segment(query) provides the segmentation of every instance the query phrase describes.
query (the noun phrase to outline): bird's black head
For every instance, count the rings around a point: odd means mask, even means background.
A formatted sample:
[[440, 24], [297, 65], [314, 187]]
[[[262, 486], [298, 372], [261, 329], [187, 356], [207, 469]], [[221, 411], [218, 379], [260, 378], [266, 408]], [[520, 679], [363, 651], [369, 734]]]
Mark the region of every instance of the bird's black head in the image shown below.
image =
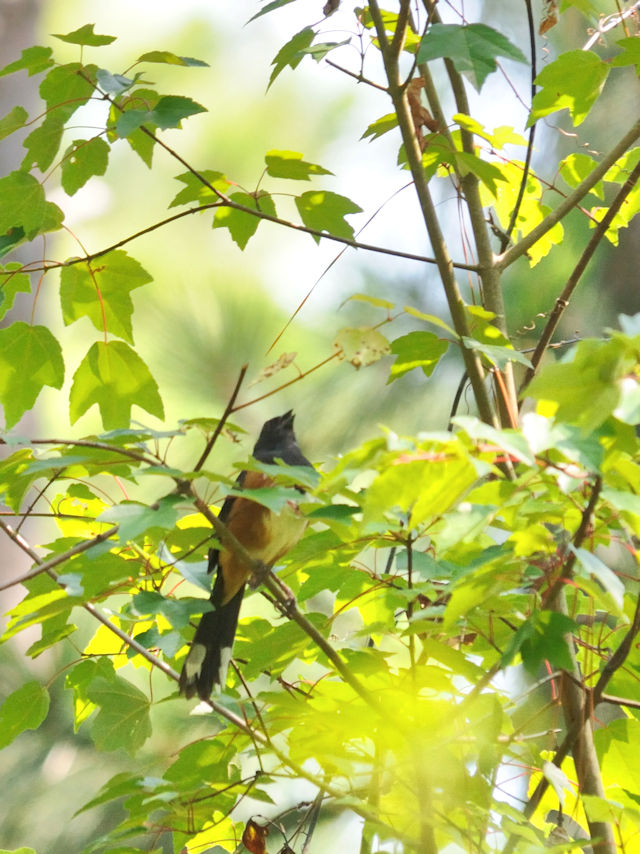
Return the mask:
[[261, 462], [272, 463], [277, 459], [281, 459], [289, 465], [310, 465], [309, 461], [303, 455], [297, 443], [293, 428], [294, 415], [292, 409], [282, 415], [268, 420], [263, 426], [253, 452], [253, 456]]

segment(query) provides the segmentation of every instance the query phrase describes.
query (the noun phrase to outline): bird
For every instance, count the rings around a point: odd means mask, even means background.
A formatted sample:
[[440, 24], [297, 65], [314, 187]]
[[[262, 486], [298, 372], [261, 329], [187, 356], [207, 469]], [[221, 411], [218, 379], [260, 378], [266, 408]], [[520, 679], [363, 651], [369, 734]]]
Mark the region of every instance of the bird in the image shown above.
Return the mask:
[[[210, 549], [208, 556], [208, 572], [217, 572], [210, 597], [213, 608], [201, 617], [179, 678], [179, 692], [188, 699], [196, 695], [206, 701], [211, 695], [214, 685], [224, 687], [245, 587], [252, 574], [251, 569], [231, 551], [223, 547]], [[279, 514], [250, 499], [239, 496], [228, 496], [217, 516], [253, 557], [269, 568], [299, 541], [307, 523], [300, 511], [295, 493]], [[290, 410], [282, 415], [268, 420], [263, 426], [251, 455], [260, 462], [270, 464], [280, 461], [292, 466], [312, 466], [299, 447], [293, 428], [294, 412]], [[246, 470], [241, 472], [236, 482], [236, 489], [255, 489], [273, 485], [273, 479], [263, 472]], [[293, 487], [302, 493], [302, 487]]]

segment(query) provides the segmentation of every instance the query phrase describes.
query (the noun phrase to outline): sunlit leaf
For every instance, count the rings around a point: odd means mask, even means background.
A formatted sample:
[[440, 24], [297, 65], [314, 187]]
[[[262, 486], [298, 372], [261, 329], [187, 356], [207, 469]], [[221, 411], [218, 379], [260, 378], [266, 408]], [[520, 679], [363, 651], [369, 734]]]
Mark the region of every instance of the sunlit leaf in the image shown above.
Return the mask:
[[[228, 206], [221, 206], [216, 211], [213, 223], [213, 228], [225, 227], [229, 229], [232, 239], [241, 249], [245, 248], [249, 240], [255, 233], [260, 223], [260, 217]], [[277, 215], [272, 196], [265, 192], [261, 191], [254, 195], [239, 192], [231, 194], [229, 198], [238, 205], [273, 216]]]
[[295, 180], [310, 180], [312, 175], [333, 174], [321, 166], [304, 161], [301, 153], [290, 151], [285, 151], [273, 150], [266, 153], [265, 160], [268, 174], [273, 177], [284, 178]]
[[189, 57], [179, 56], [172, 52], [167, 51], [154, 50], [145, 53], [138, 58], [137, 62], [148, 62], [193, 67], [209, 67], [209, 64], [201, 60]]
[[[359, 213], [363, 210], [348, 198], [328, 191], [308, 191], [295, 198], [296, 206], [303, 222], [307, 227], [352, 239], [354, 235], [353, 227], [345, 220], [345, 215]], [[312, 235], [316, 242], [320, 242], [320, 236]]]
[[391, 342], [391, 353], [397, 357], [391, 368], [388, 383], [392, 382], [415, 368], [421, 368], [426, 377], [431, 376], [440, 359], [448, 349], [450, 343], [432, 333], [420, 331], [414, 331], [398, 338]]
[[109, 44], [115, 41], [117, 37], [106, 35], [99, 35], [94, 32], [95, 24], [87, 24], [72, 32], [65, 34], [51, 34], [56, 38], [64, 42], [80, 45], [93, 46], [101, 46]]
[[340, 358], [346, 359], [357, 369], [371, 365], [390, 352], [389, 342], [383, 334], [371, 327], [363, 327], [359, 328], [345, 328], [339, 331], [334, 341], [334, 346], [340, 354]]
[[538, 119], [565, 108], [569, 109], [574, 126], [578, 126], [584, 121], [601, 92], [609, 72], [611, 66], [600, 59], [599, 55], [591, 51], [575, 50], [564, 53], [544, 68], [534, 81], [540, 88], [533, 98], [531, 113], [527, 125], [533, 124]]

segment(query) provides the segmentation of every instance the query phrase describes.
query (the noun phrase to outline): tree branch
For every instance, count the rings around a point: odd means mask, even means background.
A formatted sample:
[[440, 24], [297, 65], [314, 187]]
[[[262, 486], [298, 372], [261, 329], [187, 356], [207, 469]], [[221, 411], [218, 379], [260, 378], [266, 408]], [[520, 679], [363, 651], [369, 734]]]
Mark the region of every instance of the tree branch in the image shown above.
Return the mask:
[[205, 463], [227, 420], [232, 411], [246, 373], [248, 369], [248, 364], [244, 364], [241, 368], [239, 375], [232, 393], [227, 403], [225, 410], [214, 431], [195, 466], [193, 471], [199, 471]]
[[[422, 214], [431, 242], [455, 329], [460, 338], [470, 336], [463, 300], [453, 273], [453, 267], [427, 183], [422, 165], [422, 157], [406, 96], [400, 77], [397, 59], [385, 46], [388, 42], [378, 3], [374, 0], [369, 7], [380, 44], [391, 98], [396, 112], [409, 165], [416, 189]], [[461, 341], [460, 346], [466, 369], [470, 379], [481, 418], [487, 423], [497, 426], [497, 420], [484, 383], [485, 375], [479, 355], [475, 351], [465, 348]]]
[[[239, 204], [230, 200], [228, 204], [220, 201], [206, 204], [180, 212], [151, 225], [105, 248], [83, 256], [71, 258], [61, 262], [54, 261], [38, 265], [26, 264], [18, 270], [0, 272], [0, 277], [8, 280], [17, 273], [45, 271], [73, 266], [82, 263], [87, 263], [103, 256], [139, 238], [181, 218], [225, 206], [290, 229], [342, 244], [348, 247], [430, 264], [437, 264], [436, 258], [375, 245], [332, 234], [300, 224], [294, 223]], [[460, 262], [451, 262], [454, 268], [474, 272], [478, 271], [477, 265]]]
[[[114, 526], [89, 540], [81, 542], [65, 552], [44, 562], [35, 552], [26, 552], [38, 563], [38, 567], [8, 582], [0, 584], [0, 592], [29, 580], [45, 572], [49, 573], [53, 568], [77, 555], [87, 551], [115, 535], [118, 530], [118, 526]], [[0, 528], [22, 548], [23, 541], [17, 538], [21, 537], [17, 531], [0, 519]]]
[[621, 188], [616, 195], [605, 215], [595, 229], [577, 264], [571, 274], [560, 296], [556, 299], [555, 304], [531, 358], [531, 366], [527, 371], [520, 390], [520, 395], [534, 377], [546, 350], [549, 345], [561, 318], [581, 277], [614, 218], [622, 206], [627, 197], [640, 179], [640, 161], [634, 168]]
[[552, 211], [534, 228], [517, 243], [509, 248], [501, 255], [497, 257], [496, 264], [499, 270], [504, 270], [524, 254], [545, 234], [557, 223], [573, 210], [587, 194], [603, 177], [619, 157], [623, 155], [640, 136], [640, 120], [635, 122], [629, 130], [580, 184], [559, 203], [558, 207]]
[[[478, 177], [470, 171], [459, 178], [466, 202], [478, 259], [479, 274], [482, 285], [483, 306], [495, 315], [493, 322], [505, 337], [509, 337], [506, 319], [506, 313], [501, 284], [501, 272], [495, 262], [495, 257], [491, 245], [490, 235], [480, 194]], [[504, 378], [504, 389], [496, 388], [496, 393], [502, 426], [511, 426], [511, 412], [517, 411], [517, 398], [512, 363], [507, 363], [503, 372]], [[458, 112], [468, 115], [471, 113], [463, 78], [450, 59], [445, 58], [444, 62], [454, 96]], [[461, 137], [463, 150], [470, 155], [475, 155], [475, 147], [473, 134], [461, 126]], [[441, 18], [434, 0], [423, 0], [427, 11], [435, 22], [441, 23]]]

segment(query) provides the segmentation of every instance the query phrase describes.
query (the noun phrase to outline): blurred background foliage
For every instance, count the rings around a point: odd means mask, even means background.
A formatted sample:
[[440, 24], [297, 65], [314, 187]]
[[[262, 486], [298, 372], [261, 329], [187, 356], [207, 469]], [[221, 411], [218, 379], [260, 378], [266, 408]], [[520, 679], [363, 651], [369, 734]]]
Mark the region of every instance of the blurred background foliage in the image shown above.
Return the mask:
[[[0, 58], [4, 66], [30, 44], [54, 44], [59, 61], [77, 59], [77, 48], [51, 38], [93, 21], [96, 31], [119, 37], [111, 47], [101, 50], [100, 63], [121, 72], [145, 50], [164, 49], [205, 60], [210, 69], [155, 66], [149, 77], [165, 92], [184, 91], [209, 109], [166, 138], [195, 167], [219, 170], [244, 187], [255, 189], [269, 149], [293, 149], [336, 174], [322, 184], [353, 199], [365, 212], [353, 221], [357, 231], [380, 206], [384, 206], [360, 237], [367, 242], [430, 254], [411, 190], [395, 194], [408, 180], [396, 166], [397, 142], [392, 133], [371, 143], [358, 140], [369, 123], [391, 110], [386, 97], [321, 64], [306, 60], [293, 75], [287, 69], [267, 92], [271, 59], [296, 30], [322, 17], [321, 2], [301, 2], [245, 26], [257, 7], [255, 3], [151, 0], [68, 0], [64, 3], [0, 0]], [[343, 302], [359, 291], [440, 315], [445, 305], [435, 271], [415, 262], [347, 250], [315, 287], [316, 282], [341, 249], [264, 222], [243, 253], [224, 230], [211, 230], [210, 216], [188, 217], [136, 241], [130, 250], [154, 277], [154, 283], [134, 295], [136, 344], [160, 384], [169, 427], [182, 418], [219, 415], [244, 363], [249, 362], [249, 382], [283, 352], [297, 352], [296, 368], [305, 372], [332, 353], [334, 334], [343, 326], [369, 325], [384, 320], [385, 312], [361, 302]], [[35, 733], [26, 733], [3, 752], [3, 797], [0, 801], [0, 846], [30, 845], [42, 854], [76, 851], [115, 821], [114, 806], [72, 816], [110, 776], [134, 764], [124, 753], [96, 755], [87, 733], [72, 734], [71, 698], [64, 695], [64, 665], [74, 659], [96, 628], [87, 622], [76, 639], [33, 660], [23, 654], [36, 635], [27, 631], [0, 649], [0, 700], [24, 679], [26, 669], [49, 684], [54, 696], [47, 722]], [[234, 416], [251, 435], [267, 417], [295, 407], [300, 442], [312, 460], [324, 461], [377, 432], [380, 423], [401, 434], [445, 426], [462, 367], [451, 353], [429, 380], [416, 371], [387, 386], [390, 357], [360, 372], [335, 360], [298, 383]], [[150, 171], [124, 143], [114, 149], [107, 179], [94, 179], [70, 200], [50, 190], [60, 178], [55, 171], [48, 182], [48, 197], [64, 206], [71, 231], [46, 242], [45, 257], [61, 258], [80, 253], [78, 241], [91, 252], [161, 220], [178, 188], [176, 163], [156, 150]], [[640, 312], [638, 220], [620, 234], [620, 250], [602, 245], [564, 319], [560, 335], [567, 338], [599, 334], [620, 313]], [[576, 212], [566, 220], [564, 241], [532, 269], [524, 258], [508, 272], [506, 294], [508, 324], [523, 348], [531, 345], [531, 324], [539, 328], [590, 234], [586, 217]], [[561, 113], [543, 122], [536, 143], [534, 170], [550, 182], [558, 157], [576, 151], [601, 151], [620, 134], [627, 94], [620, 76], [575, 135]], [[526, 66], [504, 65], [522, 100], [519, 104], [503, 75], [493, 75], [471, 113], [489, 127], [507, 123], [522, 131], [526, 122], [529, 84]], [[490, 22], [528, 53], [524, 3], [474, 0], [463, 4], [468, 19]], [[153, 771], [153, 758], [172, 756], [172, 732], [188, 725], [196, 739], [201, 723], [184, 720], [184, 709], [160, 704], [152, 713], [166, 719], [134, 763], [139, 772]], [[37, 317], [62, 336], [68, 353], [85, 345], [91, 330], [86, 320], [64, 330], [55, 302], [46, 295], [58, 286], [56, 273], [45, 277], [38, 300]], [[560, 50], [582, 46], [589, 36], [587, 21], [574, 10], [537, 45], [539, 70]], [[71, 434], [60, 394], [46, 388], [37, 409], [40, 422], [19, 425], [23, 432]], [[3, 116], [16, 103], [36, 113], [38, 79], [20, 74], [4, 80], [0, 95]], [[459, 221], [456, 199], [443, 183], [438, 202], [446, 213], [455, 260], [464, 260], [465, 224]], [[259, 396], [296, 375], [294, 367], [244, 391], [243, 401]], [[0, 148], [3, 175], [21, 161], [18, 133]], [[215, 467], [222, 472], [250, 446], [219, 445]], [[88, 413], [72, 428], [75, 436], [98, 429], [97, 414]], [[338, 36], [351, 26], [352, 8], [343, 9], [334, 18]], [[413, 328], [406, 317], [393, 321], [391, 338]], [[310, 295], [271, 353], [269, 347], [310, 291]], [[46, 543], [48, 532], [29, 522], [32, 541]], [[3, 611], [16, 602], [17, 590], [0, 595]], [[2, 572], [19, 570], [14, 553], [4, 558]], [[600, 0], [603, 14], [616, 11], [612, 0]], [[349, 826], [340, 829], [340, 840], [347, 851]], [[90, 125], [93, 105], [82, 113], [82, 121]], [[20, 304], [27, 317], [31, 310], [31, 296]], [[279, 212], [287, 217], [287, 198], [281, 199]]]

